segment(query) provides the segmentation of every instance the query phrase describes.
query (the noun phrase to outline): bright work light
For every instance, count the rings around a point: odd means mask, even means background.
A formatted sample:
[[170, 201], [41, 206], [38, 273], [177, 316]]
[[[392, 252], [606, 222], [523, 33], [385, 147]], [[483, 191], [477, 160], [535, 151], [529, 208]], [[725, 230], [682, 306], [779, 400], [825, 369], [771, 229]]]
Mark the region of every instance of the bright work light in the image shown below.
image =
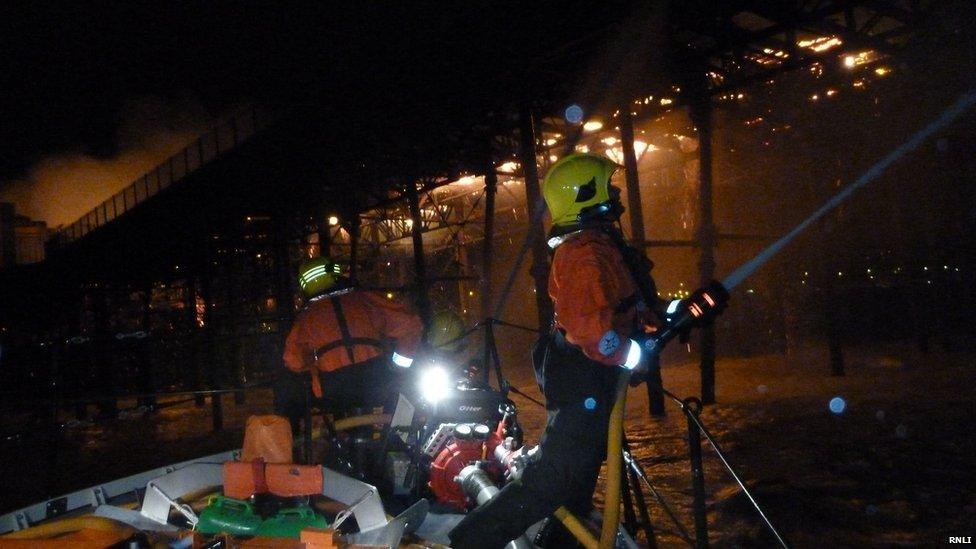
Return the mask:
[[434, 366], [427, 369], [421, 374], [418, 387], [421, 395], [428, 403], [435, 404], [445, 397], [448, 393], [450, 389], [450, 382], [448, 374], [444, 368], [438, 366]]

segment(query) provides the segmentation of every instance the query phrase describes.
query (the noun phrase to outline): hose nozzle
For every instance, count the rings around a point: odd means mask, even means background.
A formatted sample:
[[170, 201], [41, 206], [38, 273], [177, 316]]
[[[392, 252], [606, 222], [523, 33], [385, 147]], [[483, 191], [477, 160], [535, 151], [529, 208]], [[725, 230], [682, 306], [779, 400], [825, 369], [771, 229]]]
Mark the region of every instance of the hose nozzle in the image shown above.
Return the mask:
[[665, 314], [664, 327], [650, 336], [644, 344], [645, 351], [652, 353], [659, 353], [668, 342], [678, 336], [687, 333], [691, 328], [709, 325], [726, 308], [729, 298], [729, 292], [721, 282], [714, 280], [708, 284], [692, 293], [687, 299], [672, 301]]

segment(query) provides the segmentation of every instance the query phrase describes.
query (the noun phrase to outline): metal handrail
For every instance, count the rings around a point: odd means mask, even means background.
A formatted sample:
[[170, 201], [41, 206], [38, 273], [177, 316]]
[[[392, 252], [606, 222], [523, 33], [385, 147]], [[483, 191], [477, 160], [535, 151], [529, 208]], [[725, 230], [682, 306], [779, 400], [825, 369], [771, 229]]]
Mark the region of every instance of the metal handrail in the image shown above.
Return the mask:
[[248, 107], [235, 113], [225, 120], [219, 122], [195, 141], [142, 175], [122, 190], [104, 201], [71, 224], [56, 231], [48, 239], [57, 246], [62, 247], [83, 237], [94, 230], [111, 222], [207, 164], [222, 154], [236, 148], [262, 129], [268, 126], [270, 121], [266, 113], [253, 107]]

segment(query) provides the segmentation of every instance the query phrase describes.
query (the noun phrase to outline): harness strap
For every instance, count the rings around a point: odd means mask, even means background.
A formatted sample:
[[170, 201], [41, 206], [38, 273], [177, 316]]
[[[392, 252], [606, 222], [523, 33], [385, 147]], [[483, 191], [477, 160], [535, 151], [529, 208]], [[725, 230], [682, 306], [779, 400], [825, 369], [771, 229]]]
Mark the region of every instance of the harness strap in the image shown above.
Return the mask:
[[[355, 364], [354, 346], [359, 345], [373, 347], [382, 351], [384, 347], [381, 341], [372, 338], [358, 337], [353, 337], [350, 332], [347, 320], [343, 312], [342, 306], [338, 295], [333, 295], [330, 299], [342, 339], [331, 342], [316, 349], [313, 356], [316, 362], [327, 353], [340, 347], [344, 347], [350, 364]], [[322, 398], [323, 394], [318, 368], [310, 368], [312, 392], [318, 398]]]
[[337, 340], [316, 349], [315, 352], [316, 357], [322, 357], [327, 353], [342, 346], [349, 345], [355, 346], [357, 345], [373, 347], [381, 350], [385, 350], [385, 347], [381, 341], [371, 338], [359, 337], [349, 337], [348, 342], [345, 340]]
[[612, 228], [607, 228], [606, 232], [621, 254], [624, 263], [633, 281], [637, 287], [638, 292], [622, 301], [616, 310], [621, 313], [621, 306], [624, 312], [641, 300], [653, 311], [657, 312], [659, 300], [655, 283], [649, 272], [653, 267], [653, 262], [641, 252], [626, 243], [620, 233]]
[[345, 347], [350, 364], [355, 363], [354, 352], [347, 321], [344, 315], [341, 303], [337, 295], [330, 298], [337, 323], [341, 333], [342, 339], [342, 345]]

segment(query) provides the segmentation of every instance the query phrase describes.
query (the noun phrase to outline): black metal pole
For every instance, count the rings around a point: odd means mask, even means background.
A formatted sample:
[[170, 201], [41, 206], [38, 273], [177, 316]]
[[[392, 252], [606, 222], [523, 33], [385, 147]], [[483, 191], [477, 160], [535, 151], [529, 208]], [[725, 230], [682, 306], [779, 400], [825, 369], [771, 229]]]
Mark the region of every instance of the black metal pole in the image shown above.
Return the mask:
[[553, 305], [548, 294], [548, 256], [539, 209], [544, 207], [541, 197], [539, 178], [536, 163], [536, 148], [533, 117], [530, 107], [526, 106], [522, 110], [520, 116], [520, 156], [525, 182], [527, 209], [529, 216], [529, 224], [528, 228], [533, 256], [533, 263], [530, 270], [535, 283], [535, 296], [538, 312], [540, 334], [544, 334], [548, 331], [553, 315]]
[[[289, 225], [284, 213], [276, 211], [273, 241], [273, 249], [275, 268], [276, 292], [276, 309], [279, 320], [292, 316], [294, 306], [294, 298], [293, 281], [296, 277], [292, 270], [289, 245]], [[283, 334], [285, 330], [279, 326], [279, 334]]]
[[493, 259], [494, 229], [494, 215], [497, 190], [497, 175], [493, 164], [490, 159], [486, 162], [485, 189], [485, 206], [484, 233], [482, 253], [481, 298], [481, 318], [486, 319], [491, 316], [492, 294]]
[[[693, 100], [690, 106], [690, 114], [693, 122], [698, 129], [699, 139], [699, 213], [697, 236], [700, 247], [700, 258], [699, 262], [701, 286], [705, 286], [714, 279], [716, 266], [714, 254], [715, 238], [715, 228], [713, 218], [712, 183], [712, 105], [707, 89], [703, 88]], [[713, 404], [715, 400], [715, 334], [713, 325], [700, 328], [700, 346], [701, 400], [703, 404]]]
[[776, 538], [780, 546], [786, 549], [789, 547], [785, 540], [774, 526], [746, 486], [744, 482], [726, 457], [723, 451], [709, 431], [700, 420], [698, 413], [700, 410], [700, 405], [695, 411], [695, 415], [688, 415], [688, 419], [695, 423], [700, 433], [709, 443], [733, 479], [739, 486], [752, 504], [770, 531]]
[[321, 220], [318, 226], [319, 250], [320, 257], [331, 257], [331, 252], [332, 236], [329, 221], [329, 217], [325, 217], [325, 219]]
[[693, 500], [693, 510], [696, 534], [695, 545], [697, 549], [703, 549], [709, 547], [704, 482], [704, 474], [701, 443], [701, 433], [693, 416], [697, 416], [702, 406], [701, 401], [693, 397], [689, 397], [683, 401], [683, 410], [687, 417], [689, 446], [694, 499]]
[[841, 305], [837, 293], [836, 284], [831, 278], [832, 271], [825, 274], [823, 293], [824, 318], [826, 325], [826, 333], [828, 344], [831, 376], [845, 376], [843, 344], [842, 339], [842, 329], [839, 309]]
[[350, 231], [350, 278], [355, 282], [358, 278], [358, 257], [360, 230], [361, 224], [358, 212], [354, 212], [350, 221], [349, 233]]
[[[646, 235], [643, 217], [643, 212], [636, 153], [634, 143], [634, 137], [633, 118], [628, 104], [624, 103], [620, 108], [620, 133], [625, 169], [629, 217], [631, 229], [631, 240], [636, 249], [644, 253]], [[647, 384], [649, 411], [650, 415], [658, 417], [666, 415], [664, 396], [660, 389], [662, 384], [659, 355], [655, 354], [650, 358], [649, 371], [651, 382]]]
[[639, 526], [638, 522], [631, 491], [631, 485], [627, 469], [621, 469], [621, 482], [622, 488], [621, 492], [624, 518], [623, 525], [626, 531], [635, 537]]
[[214, 433], [223, 430], [223, 406], [221, 397], [221, 393], [212, 393], [211, 400], [213, 429]]
[[[218, 366], [214, 347], [216, 343], [215, 338], [213, 307], [212, 281], [213, 271], [209, 266], [209, 256], [204, 262], [205, 267], [201, 279], [201, 297], [204, 302], [202, 341], [205, 348], [202, 355], [207, 358], [207, 370], [205, 375], [210, 389], [217, 389], [221, 384], [221, 377], [217, 370]], [[212, 427], [215, 432], [223, 429], [223, 412], [221, 399], [219, 393], [212, 393], [211, 398]]]
[[[201, 366], [202, 362], [200, 349], [202, 337], [201, 328], [197, 323], [197, 313], [196, 309], [197, 297], [197, 272], [194, 268], [194, 274], [187, 276], [186, 280], [185, 311], [188, 328], [190, 348], [187, 358], [190, 366], [190, 377], [186, 387], [197, 392], [203, 386]], [[205, 406], [205, 397], [201, 394], [195, 394], [194, 398], [195, 406], [200, 407]]]
[[[140, 349], [138, 355], [140, 359], [139, 369], [140, 383], [140, 391], [144, 393], [154, 393], [156, 389], [156, 380], [154, 368], [151, 338], [147, 338], [140, 343]], [[151, 307], [153, 287], [153, 283], [149, 281], [143, 284], [142, 293], [142, 313], [140, 329], [148, 335], [151, 331]], [[145, 397], [139, 404], [145, 406], [151, 410], [155, 410], [157, 403], [155, 397]]]
[[633, 120], [629, 110], [630, 106], [625, 104], [620, 110], [620, 135], [625, 169], [627, 198], [632, 242], [639, 249], [643, 249], [646, 236], [643, 218], [642, 198], [640, 192], [638, 169], [634, 140]]
[[94, 339], [91, 343], [94, 352], [95, 362], [95, 370], [98, 389], [102, 394], [98, 402], [99, 414], [103, 417], [116, 417], [118, 413], [117, 390], [118, 382], [114, 366], [115, 356], [110, 347], [115, 340], [111, 335], [110, 323], [107, 299], [109, 299], [108, 289], [105, 285], [101, 285], [92, 292], [94, 320]]
[[490, 382], [490, 375], [491, 363], [493, 359], [494, 348], [495, 344], [494, 340], [493, 325], [492, 319], [488, 318], [484, 321], [484, 330], [483, 341], [484, 345], [483, 352], [483, 380], [486, 384]]
[[426, 272], [426, 265], [423, 242], [423, 220], [420, 207], [420, 199], [416, 182], [411, 182], [407, 188], [407, 193], [412, 223], [411, 231], [415, 270], [417, 298], [417, 303], [420, 315], [425, 327], [429, 326], [431, 316], [430, 303], [428, 293], [428, 284]]
[[[670, 506], [660, 493], [656, 490], [647, 477], [646, 473], [637, 461], [625, 449], [624, 454], [624, 460], [631, 472], [636, 483], [638, 480], [643, 482], [651, 494], [656, 499], [677, 529], [679, 536], [690, 545], [694, 545], [693, 540]], [[650, 525], [650, 518], [648, 517], [645, 522], [649, 525], [648, 534], [648, 538], [653, 537], [653, 530]], [[640, 497], [643, 498], [643, 492], [640, 492]], [[644, 510], [646, 514], [646, 504]], [[676, 401], [681, 404], [680, 400]]]
[[639, 524], [644, 529], [649, 548], [654, 549], [657, 547], [653, 524], [650, 517], [640, 480], [632, 464], [633, 458], [630, 452], [630, 448], [629, 443], [625, 437], [623, 443], [623, 452], [625, 481], [629, 483], [634, 495], [634, 504], [639, 514]]
[[654, 549], [657, 547], [655, 531], [650, 516], [639, 478], [633, 468], [628, 468], [629, 479], [634, 491], [635, 501], [640, 517], [641, 526], [644, 530], [649, 548]]
[[[231, 386], [242, 387], [245, 378], [243, 364], [241, 357], [241, 338], [240, 321], [241, 316], [239, 311], [241, 287], [243, 283], [243, 277], [228, 277], [226, 287], [229, 315], [225, 313], [223, 321], [227, 329], [229, 336], [225, 342], [225, 355], [228, 362], [228, 373], [231, 378]], [[244, 390], [234, 392], [234, 405], [242, 405], [245, 401]], [[248, 262], [249, 258], [242, 261]]]

